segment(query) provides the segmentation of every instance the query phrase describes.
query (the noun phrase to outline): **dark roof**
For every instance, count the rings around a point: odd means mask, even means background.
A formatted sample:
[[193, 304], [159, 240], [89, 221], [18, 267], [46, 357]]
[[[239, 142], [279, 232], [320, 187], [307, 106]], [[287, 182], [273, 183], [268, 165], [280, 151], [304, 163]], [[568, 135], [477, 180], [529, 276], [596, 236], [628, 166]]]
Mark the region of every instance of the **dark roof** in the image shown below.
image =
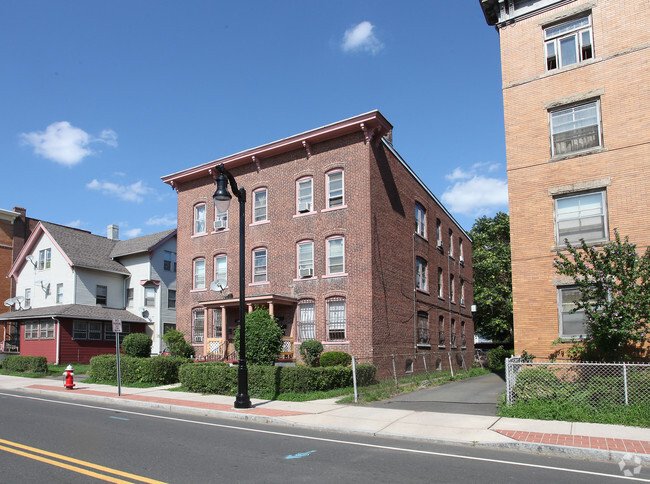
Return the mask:
[[114, 319], [119, 319], [124, 322], [135, 323], [148, 323], [148, 321], [124, 309], [116, 309], [76, 304], [69, 304], [67, 305], [61, 305], [28, 309], [17, 311], [12, 311], [0, 314], [0, 321], [9, 321], [24, 320], [55, 317], [68, 318], [78, 318], [95, 320], [110, 321]]
[[168, 230], [135, 238], [117, 242], [113, 248], [110, 255], [112, 258], [138, 253], [147, 252], [152, 249], [157, 245], [173, 235], [177, 231], [175, 229]]
[[111, 253], [113, 249], [118, 242], [101, 236], [94, 235], [86, 231], [59, 225], [48, 222], [41, 222], [45, 230], [53, 237], [55, 241], [74, 266], [120, 273], [125, 274], [130, 274], [128, 270], [121, 264], [115, 261], [111, 257]]

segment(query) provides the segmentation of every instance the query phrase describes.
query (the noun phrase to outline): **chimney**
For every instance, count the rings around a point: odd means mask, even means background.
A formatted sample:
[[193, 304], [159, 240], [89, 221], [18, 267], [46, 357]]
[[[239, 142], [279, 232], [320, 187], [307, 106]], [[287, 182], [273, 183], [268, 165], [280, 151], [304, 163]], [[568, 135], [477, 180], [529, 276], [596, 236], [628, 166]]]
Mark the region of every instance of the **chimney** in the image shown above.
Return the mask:
[[114, 224], [111, 224], [107, 226], [107, 238], [110, 240], [119, 240], [119, 226]]

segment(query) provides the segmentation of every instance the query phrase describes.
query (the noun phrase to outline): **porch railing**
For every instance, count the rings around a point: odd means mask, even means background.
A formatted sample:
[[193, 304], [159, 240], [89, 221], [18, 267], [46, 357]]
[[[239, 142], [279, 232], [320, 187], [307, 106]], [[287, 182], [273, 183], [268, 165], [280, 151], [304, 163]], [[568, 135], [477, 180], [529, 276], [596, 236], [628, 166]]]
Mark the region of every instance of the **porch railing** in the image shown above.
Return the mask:
[[[204, 351], [205, 359], [216, 360], [235, 360], [238, 358], [233, 341], [223, 338], [205, 338]], [[279, 360], [294, 360], [294, 337], [283, 337], [281, 351], [279, 356]]]

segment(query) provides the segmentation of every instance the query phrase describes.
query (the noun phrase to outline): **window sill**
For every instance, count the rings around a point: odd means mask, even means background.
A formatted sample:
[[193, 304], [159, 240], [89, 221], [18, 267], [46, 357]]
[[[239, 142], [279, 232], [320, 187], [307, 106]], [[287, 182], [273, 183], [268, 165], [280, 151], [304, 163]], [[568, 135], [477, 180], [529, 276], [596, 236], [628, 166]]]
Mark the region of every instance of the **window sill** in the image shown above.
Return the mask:
[[293, 280], [294, 282], [307, 281], [316, 280], [319, 278], [316, 276], [311, 276], [313, 277], [298, 278], [294, 278]]
[[446, 346], [444, 345], [438, 345], [438, 349], [446, 349]]
[[267, 220], [260, 221], [249, 224], [249, 227], [257, 226], [262, 225], [269, 224], [270, 222], [271, 221], [267, 219]]
[[263, 282], [259, 282], [249, 283], [248, 285], [249, 287], [253, 286], [257, 286], [270, 285], [270, 283], [269, 281], [265, 281]]
[[193, 238], [197, 238], [204, 237], [210, 234], [207, 233], [209, 232], [204, 232], [202, 233], [194, 234], [190, 237]]
[[332, 207], [331, 207], [324, 209], [321, 210], [321, 213], [329, 212], [348, 208], [347, 205], [340, 205], [342, 206]]
[[430, 292], [428, 290], [424, 289], [416, 288], [416, 291], [419, 293], [424, 294], [430, 296]]
[[293, 215], [293, 218], [298, 218], [313, 215], [317, 213], [317, 211], [309, 211], [311, 212], [298, 213]]
[[226, 228], [218, 230], [213, 230], [210, 234], [212, 235], [220, 233], [229, 232], [231, 228], [227, 227]]
[[328, 278], [347, 277], [348, 275], [348, 273], [341, 273], [337, 274], [329, 274], [321, 276], [324, 279]]
[[594, 148], [562, 155], [553, 156], [546, 162], [550, 163], [572, 159], [578, 157], [589, 155], [596, 154], [608, 151], [607, 149], [600, 147], [596, 147]]
[[[608, 239], [602, 240], [596, 241], [586, 242], [587, 247], [604, 247], [612, 242]], [[557, 245], [551, 248], [551, 251], [556, 252], [567, 251], [567, 246], [563, 244], [561, 245]], [[574, 242], [576, 243], [570, 243], [575, 247], [581, 247], [581, 242]]]
[[431, 349], [431, 345], [429, 344], [418, 343], [417, 346], [419, 348], [427, 349]]
[[426, 235], [423, 235], [417, 232], [414, 232], [414, 234], [424, 241], [428, 242], [428, 237], [427, 239]]
[[190, 293], [194, 293], [207, 292], [207, 288], [200, 288], [198, 289], [194, 289], [190, 290]]
[[343, 341], [322, 341], [323, 345], [348, 345], [349, 343], [348, 339]]

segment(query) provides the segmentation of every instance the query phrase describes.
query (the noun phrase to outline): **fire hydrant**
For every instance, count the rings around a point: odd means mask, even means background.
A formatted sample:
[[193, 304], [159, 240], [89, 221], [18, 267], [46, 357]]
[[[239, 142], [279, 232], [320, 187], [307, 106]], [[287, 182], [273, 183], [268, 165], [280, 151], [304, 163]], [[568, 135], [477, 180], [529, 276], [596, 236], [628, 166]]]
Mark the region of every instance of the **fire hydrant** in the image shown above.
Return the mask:
[[74, 389], [75, 384], [74, 383], [74, 371], [72, 366], [68, 365], [65, 370], [63, 374], [64, 378], [65, 376], [65, 381], [64, 386], [67, 390], [71, 390]]

